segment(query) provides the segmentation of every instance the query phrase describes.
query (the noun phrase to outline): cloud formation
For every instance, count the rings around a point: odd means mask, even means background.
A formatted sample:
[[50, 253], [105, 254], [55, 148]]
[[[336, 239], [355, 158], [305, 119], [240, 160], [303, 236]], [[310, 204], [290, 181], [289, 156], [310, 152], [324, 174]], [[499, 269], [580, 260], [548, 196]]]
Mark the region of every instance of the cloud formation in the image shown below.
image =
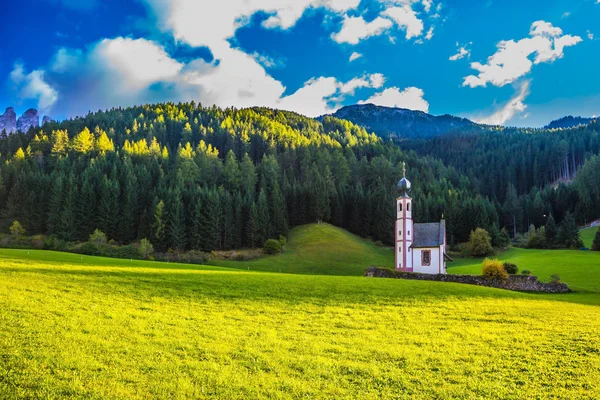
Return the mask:
[[349, 60], [351, 62], [356, 60], [362, 57], [363, 57], [363, 55], [357, 52], [353, 52], [350, 57]]
[[371, 22], [367, 22], [361, 17], [349, 17], [345, 15], [342, 27], [340, 31], [332, 35], [332, 39], [338, 43], [358, 44], [362, 40], [374, 36], [378, 36], [393, 25], [392, 21], [386, 18], [378, 17]]
[[[475, 62], [471, 64], [471, 68], [478, 71], [478, 75], [470, 75], [464, 78], [463, 86], [474, 87], [486, 87], [488, 83], [500, 87], [513, 82], [529, 73], [535, 64], [555, 62], [555, 60], [563, 57], [565, 48], [579, 43], [583, 40], [578, 36], [564, 35], [561, 29], [545, 21], [537, 21], [532, 24], [529, 37], [517, 41], [511, 40], [498, 43], [498, 51], [489, 57], [486, 64]], [[535, 56], [532, 61], [530, 56]]]
[[473, 120], [478, 123], [492, 125], [502, 125], [511, 120], [517, 115], [524, 112], [527, 108], [527, 105], [523, 102], [530, 93], [530, 81], [524, 81], [518, 86], [518, 91], [505, 105], [501, 107], [491, 115], [479, 118], [474, 118]]
[[16, 63], [10, 75], [10, 79], [15, 86], [18, 96], [22, 99], [30, 99], [37, 100], [38, 103], [37, 108], [43, 113], [48, 111], [58, 100], [58, 92], [45, 81], [45, 71], [41, 70], [34, 70], [27, 74], [22, 63]]
[[392, 87], [386, 89], [381, 92], [375, 94], [366, 100], [358, 102], [361, 104], [367, 104], [371, 103], [376, 105], [409, 109], [414, 110], [419, 110], [425, 112], [429, 112], [429, 103], [424, 98], [424, 90], [414, 87], [409, 87], [404, 90], [401, 90], [397, 87]]
[[468, 49], [466, 45], [462, 46], [457, 43], [458, 51], [456, 54], [450, 57], [449, 58], [450, 61], [456, 61], [465, 58], [465, 57], [470, 58], [471, 53], [470, 49]]

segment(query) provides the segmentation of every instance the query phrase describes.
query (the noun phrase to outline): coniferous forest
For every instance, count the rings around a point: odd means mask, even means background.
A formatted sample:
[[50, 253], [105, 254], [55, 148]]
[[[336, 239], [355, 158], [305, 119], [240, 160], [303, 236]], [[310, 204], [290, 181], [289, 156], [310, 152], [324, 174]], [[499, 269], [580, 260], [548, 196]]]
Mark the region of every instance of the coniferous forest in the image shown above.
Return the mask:
[[[395, 143], [384, 140], [347, 121], [326, 117], [320, 122], [294, 113], [262, 108], [242, 109], [205, 108], [192, 102], [183, 104], [157, 104], [91, 113], [82, 118], [50, 123], [26, 133], [3, 135], [0, 141], [0, 227], [5, 233], [13, 221], [18, 220], [29, 235], [42, 234], [68, 241], [86, 241], [97, 228], [122, 245], [149, 238], [157, 250], [222, 250], [263, 246], [265, 240], [285, 235], [291, 227], [311, 222], [326, 221], [360, 235], [391, 244], [393, 239], [395, 184], [402, 176], [402, 162], [406, 162], [415, 201], [415, 219], [418, 223], [446, 218], [451, 243], [467, 242], [470, 232], [479, 227], [487, 229], [496, 245], [501, 239], [501, 228], [526, 232], [530, 225], [544, 226], [551, 215], [557, 224], [567, 216], [580, 222], [600, 217], [600, 157], [600, 144], [597, 125], [570, 131], [508, 132], [488, 132], [477, 137], [450, 136], [421, 143]], [[574, 184], [551, 185], [563, 175], [563, 168], [580, 169]]]

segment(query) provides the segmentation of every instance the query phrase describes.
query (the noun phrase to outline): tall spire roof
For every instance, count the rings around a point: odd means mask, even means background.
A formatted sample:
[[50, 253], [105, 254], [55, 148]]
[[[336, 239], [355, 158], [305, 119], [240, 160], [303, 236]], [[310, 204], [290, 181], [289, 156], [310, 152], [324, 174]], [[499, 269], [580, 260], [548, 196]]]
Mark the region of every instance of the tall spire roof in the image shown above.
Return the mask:
[[412, 185], [410, 181], [406, 178], [406, 164], [407, 163], [403, 162], [403, 178], [398, 182], [397, 186], [397, 190], [400, 197], [409, 197], [409, 194], [408, 194], [411, 189]]

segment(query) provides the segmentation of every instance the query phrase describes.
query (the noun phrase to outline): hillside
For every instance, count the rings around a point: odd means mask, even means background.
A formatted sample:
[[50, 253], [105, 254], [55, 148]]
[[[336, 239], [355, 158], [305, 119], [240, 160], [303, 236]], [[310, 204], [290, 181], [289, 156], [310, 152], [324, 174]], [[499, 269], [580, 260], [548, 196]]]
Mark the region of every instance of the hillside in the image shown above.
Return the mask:
[[369, 241], [328, 224], [311, 224], [298, 227], [290, 231], [288, 242], [283, 253], [275, 256], [268, 256], [257, 260], [241, 262], [237, 261], [213, 261], [211, 264], [241, 269], [300, 274], [337, 275], [348, 275], [361, 276], [369, 266], [374, 265], [393, 267], [394, 263], [394, 254], [392, 248], [378, 246]]
[[571, 116], [568, 116], [555, 120], [554, 120], [544, 127], [547, 129], [566, 129], [576, 127], [582, 125], [586, 125], [596, 120], [596, 118], [575, 117]]
[[470, 120], [449, 115], [435, 116], [419, 111], [364, 104], [366, 105], [354, 105], [341, 108], [332, 115], [333, 117], [350, 121], [381, 137], [406, 138], [412, 139], [423, 138], [428, 138], [455, 132], [479, 131], [480, 126]]
[[[153, 104], [91, 113], [82, 118], [44, 124], [39, 130], [13, 134], [0, 139], [0, 232], [9, 234], [9, 227], [18, 220], [28, 236], [45, 235], [67, 242], [85, 242], [97, 228], [119, 244], [130, 244], [146, 238], [151, 241], [157, 251], [206, 251], [262, 247], [266, 240], [284, 235], [293, 227], [322, 220], [372, 240], [392, 244], [393, 236], [395, 185], [402, 176], [402, 164], [407, 163], [409, 178], [414, 181], [415, 219], [440, 219], [443, 212], [460, 219], [464, 208], [452, 201], [458, 196], [480, 210], [485, 228], [492, 229], [498, 222], [492, 203], [474, 191], [467, 180], [437, 160], [420, 157], [382, 139], [351, 122], [329, 117], [322, 123], [295, 113], [264, 108], [228, 109], [200, 106], [193, 102]], [[461, 240], [483, 221], [472, 221], [451, 234]]]

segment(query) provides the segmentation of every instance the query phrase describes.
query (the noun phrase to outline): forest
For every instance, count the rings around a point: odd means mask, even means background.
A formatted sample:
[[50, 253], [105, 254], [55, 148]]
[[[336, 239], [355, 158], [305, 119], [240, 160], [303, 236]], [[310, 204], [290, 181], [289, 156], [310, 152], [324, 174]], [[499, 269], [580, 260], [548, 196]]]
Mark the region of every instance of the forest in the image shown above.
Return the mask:
[[[267, 239], [284, 236], [291, 227], [311, 222], [325, 221], [385, 244], [393, 243], [394, 200], [403, 162], [407, 162], [407, 176], [413, 183], [416, 222], [446, 219], [451, 243], [467, 242], [470, 232], [479, 227], [487, 229], [496, 245], [503, 227], [525, 233], [531, 224], [543, 226], [551, 214], [559, 224], [569, 212], [580, 222], [600, 217], [598, 187], [600, 166], [599, 139], [597, 127], [579, 128], [573, 132], [490, 132], [477, 137], [459, 136], [435, 139], [427, 143], [397, 143], [383, 140], [348, 121], [326, 116], [321, 122], [293, 113], [263, 108], [242, 109], [206, 107], [190, 102], [157, 104], [95, 112], [80, 118], [48, 123], [39, 129], [0, 137], [0, 229], [7, 233], [12, 221], [19, 220], [28, 235], [45, 235], [67, 241], [86, 241], [97, 228], [106, 234], [109, 239], [124, 245], [148, 238], [158, 251], [215, 250], [261, 247]], [[549, 185], [561, 172], [564, 159], [570, 168], [579, 169], [574, 184]], [[555, 154], [557, 136], [563, 137], [558, 148], [568, 150]]]

